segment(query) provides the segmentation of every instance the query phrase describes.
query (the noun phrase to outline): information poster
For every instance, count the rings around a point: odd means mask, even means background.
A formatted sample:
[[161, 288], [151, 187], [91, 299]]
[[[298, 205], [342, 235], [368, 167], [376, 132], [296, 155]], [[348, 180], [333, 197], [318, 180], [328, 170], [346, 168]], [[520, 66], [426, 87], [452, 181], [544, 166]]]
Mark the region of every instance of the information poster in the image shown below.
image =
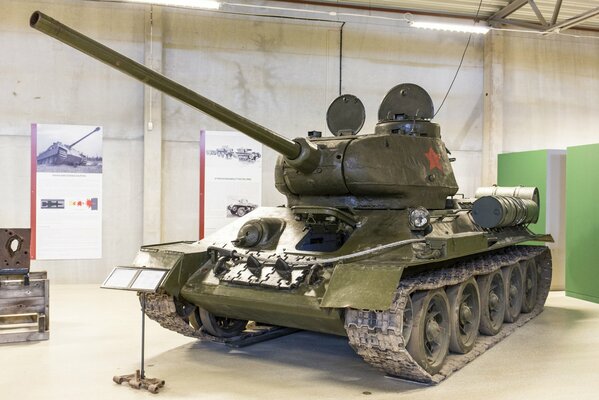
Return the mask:
[[262, 144], [238, 132], [230, 131], [202, 131], [200, 139], [201, 146], [200, 163], [200, 239], [231, 222], [234, 219], [242, 217], [251, 212], [261, 204], [262, 176]]
[[32, 258], [40, 260], [59, 259], [97, 259], [102, 257], [102, 126], [32, 124], [31, 185], [31, 194]]

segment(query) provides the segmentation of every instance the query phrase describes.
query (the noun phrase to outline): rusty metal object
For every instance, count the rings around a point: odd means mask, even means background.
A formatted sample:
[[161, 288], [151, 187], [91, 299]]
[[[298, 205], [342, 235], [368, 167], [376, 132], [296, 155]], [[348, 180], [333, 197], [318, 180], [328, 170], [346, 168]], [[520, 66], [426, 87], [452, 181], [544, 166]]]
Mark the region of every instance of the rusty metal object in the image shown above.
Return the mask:
[[23, 275], [29, 273], [30, 263], [30, 238], [31, 234], [30, 229], [22, 229], [0, 228], [0, 275]]
[[114, 376], [113, 381], [119, 385], [125, 382], [132, 388], [137, 389], [145, 389], [152, 393], [156, 394], [165, 385], [165, 381], [160, 379], [154, 378], [150, 378], [142, 377], [140, 370], [136, 370], [134, 374], [123, 375], [119, 376]]

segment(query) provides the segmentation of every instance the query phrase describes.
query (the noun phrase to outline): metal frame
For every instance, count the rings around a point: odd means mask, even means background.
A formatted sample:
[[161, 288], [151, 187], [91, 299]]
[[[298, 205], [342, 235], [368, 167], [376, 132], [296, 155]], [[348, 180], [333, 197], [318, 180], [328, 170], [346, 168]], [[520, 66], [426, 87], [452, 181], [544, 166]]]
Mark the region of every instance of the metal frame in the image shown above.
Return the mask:
[[[492, 26], [505, 25], [511, 25], [522, 28], [536, 30], [540, 32], [551, 33], [557, 33], [574, 27], [589, 19], [599, 15], [599, 7], [597, 7], [571, 18], [558, 22], [559, 15], [562, 5], [562, 0], [556, 0], [554, 10], [550, 22], [547, 21], [540, 11], [535, 0], [514, 0], [487, 19], [487, 23]], [[508, 17], [528, 3], [538, 19], [538, 23], [528, 21], [509, 19]]]

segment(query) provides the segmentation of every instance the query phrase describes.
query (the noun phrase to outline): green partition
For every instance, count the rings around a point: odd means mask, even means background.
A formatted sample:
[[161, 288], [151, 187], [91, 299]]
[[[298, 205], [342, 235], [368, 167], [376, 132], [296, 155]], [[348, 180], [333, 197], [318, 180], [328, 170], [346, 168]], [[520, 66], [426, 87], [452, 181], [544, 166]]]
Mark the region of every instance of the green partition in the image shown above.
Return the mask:
[[597, 217], [599, 208], [599, 179], [597, 175], [599, 168], [599, 144], [580, 146], [567, 148], [566, 185], [566, 295], [599, 303], [599, 217]]
[[533, 232], [542, 234], [546, 233], [546, 207], [548, 171], [548, 150], [540, 150], [536, 151], [532, 151], [498, 154], [498, 173], [497, 182], [498, 186], [534, 186], [538, 188], [541, 201], [538, 223], [528, 226]]

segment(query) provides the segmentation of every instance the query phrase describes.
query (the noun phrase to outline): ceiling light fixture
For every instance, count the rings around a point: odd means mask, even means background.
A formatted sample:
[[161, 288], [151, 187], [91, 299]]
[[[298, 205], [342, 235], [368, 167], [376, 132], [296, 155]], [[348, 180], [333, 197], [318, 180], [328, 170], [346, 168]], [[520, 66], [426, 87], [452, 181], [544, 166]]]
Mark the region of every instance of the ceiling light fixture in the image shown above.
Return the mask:
[[409, 24], [411, 27], [435, 30], [439, 30], [456, 32], [471, 33], [480, 34], [484, 34], [488, 33], [491, 28], [487, 26], [481, 25], [469, 25], [446, 23], [429, 22], [415, 21], [411, 21]]
[[220, 9], [221, 3], [217, 1], [213, 0], [127, 0], [128, 2], [133, 3], [139, 3], [155, 5], [162, 6], [168, 6], [177, 7], [192, 8], [203, 9], [216, 10]]

